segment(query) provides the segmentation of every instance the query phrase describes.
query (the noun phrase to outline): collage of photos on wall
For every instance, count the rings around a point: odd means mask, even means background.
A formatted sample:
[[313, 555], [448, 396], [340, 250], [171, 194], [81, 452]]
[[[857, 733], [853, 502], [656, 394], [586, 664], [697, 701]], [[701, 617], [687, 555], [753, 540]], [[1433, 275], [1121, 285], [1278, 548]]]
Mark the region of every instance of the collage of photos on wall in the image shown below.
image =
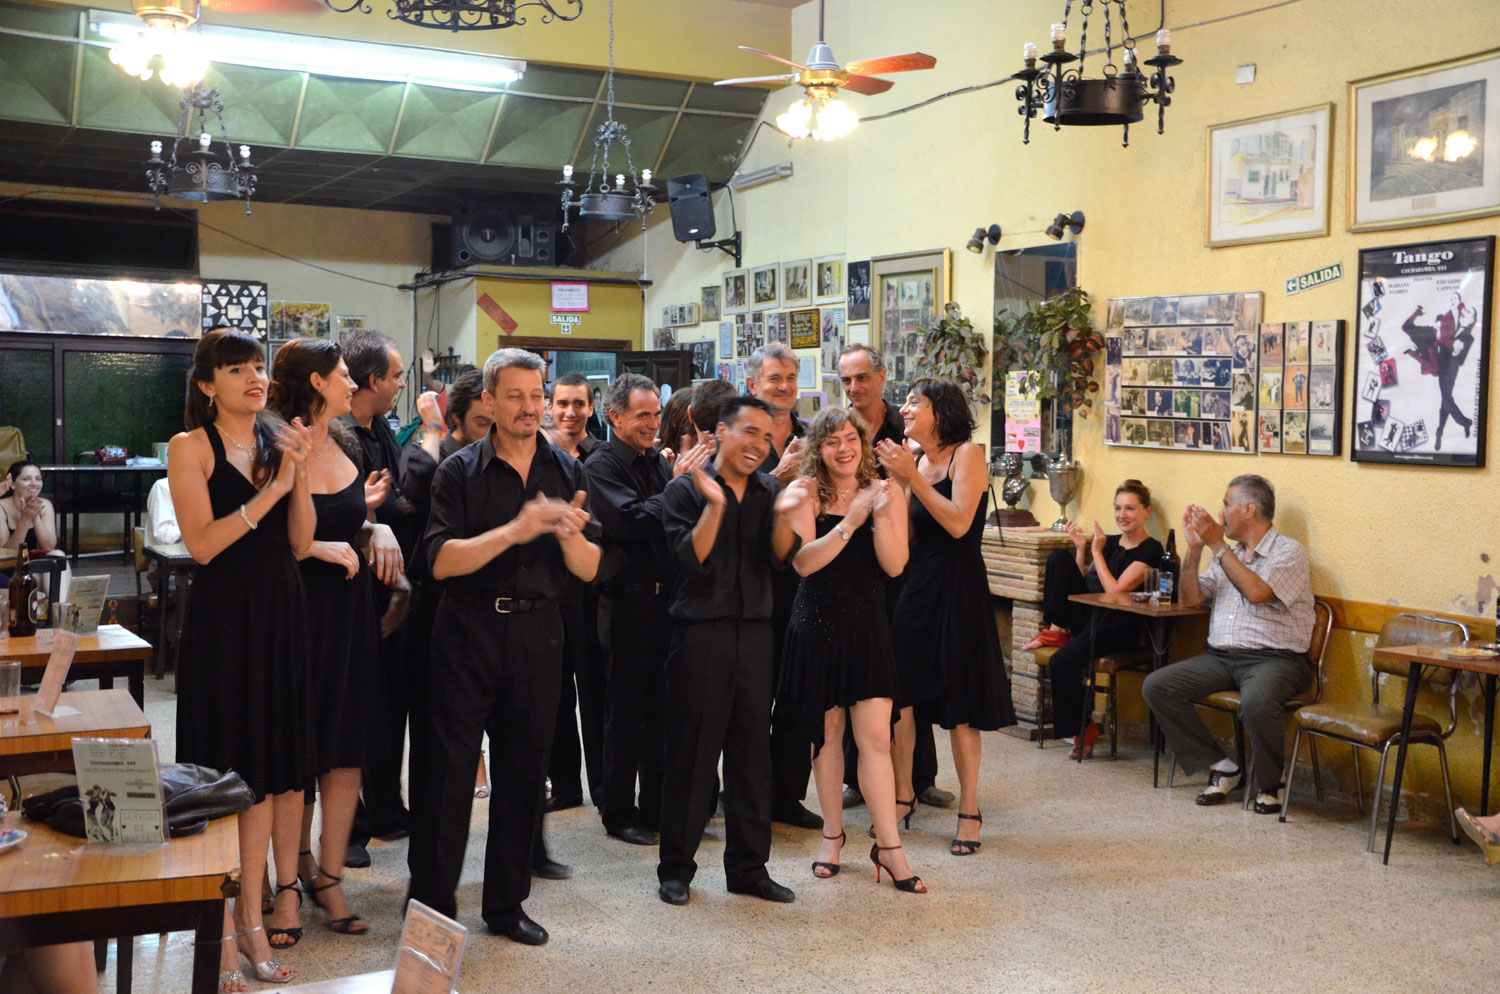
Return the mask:
[[918, 368], [922, 356], [923, 330], [933, 323], [938, 303], [936, 297], [936, 275], [931, 269], [881, 276], [876, 298], [881, 306], [884, 361], [887, 369], [886, 400], [898, 403], [904, 400], [910, 382], [920, 375]]
[[1259, 452], [1274, 453], [1337, 456], [1341, 451], [1340, 409], [1343, 321], [1329, 321], [1260, 324], [1257, 438]]
[[1249, 453], [1256, 451], [1256, 381], [1262, 296], [1257, 292], [1110, 299], [1107, 309], [1105, 386], [1105, 444], [1185, 450]]

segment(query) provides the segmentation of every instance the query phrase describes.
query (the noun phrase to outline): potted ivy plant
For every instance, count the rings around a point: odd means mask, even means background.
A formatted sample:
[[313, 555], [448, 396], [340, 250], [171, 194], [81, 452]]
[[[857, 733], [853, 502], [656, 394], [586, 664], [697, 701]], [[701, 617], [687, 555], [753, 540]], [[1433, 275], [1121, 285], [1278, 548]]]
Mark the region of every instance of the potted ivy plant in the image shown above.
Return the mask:
[[962, 313], [957, 303], [949, 302], [944, 305], [944, 315], [932, 329], [923, 329], [922, 363], [924, 374], [957, 382], [972, 406], [991, 404], [990, 395], [982, 390], [984, 363], [989, 351], [983, 337]]
[[1034, 385], [1039, 400], [1056, 402], [1062, 409], [1085, 417], [1100, 386], [1096, 377], [1099, 355], [1104, 347], [1103, 336], [1093, 327], [1089, 295], [1076, 285], [1045, 300], [1029, 302], [1021, 315], [1006, 310], [996, 317], [994, 327], [994, 375], [997, 382], [1008, 373], [1023, 371], [1032, 374], [1025, 380]]

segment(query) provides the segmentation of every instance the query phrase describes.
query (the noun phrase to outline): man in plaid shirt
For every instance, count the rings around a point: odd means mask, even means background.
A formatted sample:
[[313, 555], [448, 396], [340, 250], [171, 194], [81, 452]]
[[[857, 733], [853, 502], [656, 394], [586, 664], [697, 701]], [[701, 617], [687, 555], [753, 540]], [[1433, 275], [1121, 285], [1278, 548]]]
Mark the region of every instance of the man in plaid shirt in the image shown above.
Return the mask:
[[[1241, 475], [1229, 483], [1217, 521], [1205, 508], [1189, 504], [1182, 522], [1187, 544], [1180, 581], [1180, 602], [1185, 606], [1212, 603], [1207, 651], [1153, 673], [1144, 681], [1143, 694], [1179, 763], [1191, 774], [1209, 768], [1210, 784], [1196, 799], [1199, 805], [1219, 805], [1241, 784], [1245, 772], [1227, 757], [1198, 714], [1193, 701], [1217, 691], [1239, 690], [1239, 717], [1249, 739], [1258, 794], [1253, 809], [1262, 815], [1280, 812], [1284, 794], [1284, 703], [1307, 687], [1316, 674], [1306, 656], [1315, 622], [1309, 563], [1304, 546], [1274, 529], [1275, 495], [1271, 483], [1259, 475]], [[1199, 560], [1205, 547], [1212, 553], [1207, 568], [1200, 573]]]

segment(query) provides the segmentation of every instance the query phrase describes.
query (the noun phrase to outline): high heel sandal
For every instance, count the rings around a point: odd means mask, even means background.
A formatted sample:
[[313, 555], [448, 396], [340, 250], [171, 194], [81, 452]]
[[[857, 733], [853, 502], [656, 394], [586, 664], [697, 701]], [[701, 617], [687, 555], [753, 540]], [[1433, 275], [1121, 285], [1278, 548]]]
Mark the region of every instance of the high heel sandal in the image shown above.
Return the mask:
[[[236, 945], [235, 960], [235, 967], [229, 970], [218, 970], [217, 994], [245, 994], [249, 989], [248, 984], [238, 966], [238, 950]], [[221, 937], [220, 943], [229, 942], [233, 945], [233, 935]]]
[[[304, 929], [300, 926], [289, 928], [280, 928], [272, 926], [266, 929], [267, 938], [273, 950], [290, 949], [301, 941]], [[290, 890], [296, 897], [299, 913], [302, 906], [302, 893], [298, 886], [299, 881], [295, 879], [291, 884], [277, 884], [275, 896], [279, 898], [282, 892]], [[285, 936], [290, 937], [291, 941], [279, 944], [270, 941]]]
[[1483, 827], [1463, 808], [1457, 808], [1455, 814], [1459, 825], [1467, 836], [1482, 850], [1487, 866], [1493, 866], [1500, 862], [1500, 839], [1494, 832]]
[[[955, 836], [950, 846], [950, 854], [957, 856], [967, 856], [975, 854], [982, 846], [982, 842], [978, 840], [964, 840]], [[980, 813], [970, 814], [959, 812], [958, 819], [978, 821], [982, 826], [983, 819]]]
[[[837, 875], [840, 871], [841, 867], [840, 863], [834, 862], [813, 861], [812, 866], [812, 874], [819, 879], [827, 879]], [[825, 834], [821, 836], [826, 840], [838, 839], [840, 843], [839, 849], [841, 850], [847, 838], [846, 832], [841, 830], [839, 836], [830, 836]], [[820, 869], [827, 872], [820, 873]]]
[[906, 879], [897, 879], [891, 870], [880, 861], [879, 856], [880, 851], [890, 851], [903, 849], [901, 845], [886, 847], [879, 846], [877, 842], [870, 851], [870, 859], [877, 869], [877, 885], [880, 881], [882, 870], [891, 874], [893, 884], [898, 891], [921, 894], [927, 891], [919, 876], [914, 874]]
[[[364, 924], [363, 918], [356, 914], [352, 914], [336, 919], [330, 918], [328, 925], [330, 930], [342, 935], [363, 935], [368, 933], [368, 927], [354, 928], [355, 923]], [[314, 904], [327, 914], [329, 910], [318, 896], [318, 892], [329, 889], [342, 883], [342, 877], [330, 875], [325, 871], [319, 870], [319, 874], [329, 881], [321, 886], [314, 886], [309, 894]]]
[[303, 892], [310, 896], [315, 884], [317, 873], [319, 872], [316, 868], [311, 876], [303, 875], [300, 870], [300, 863], [301, 857], [306, 856], [310, 857], [313, 855], [311, 850], [303, 850], [298, 852], [299, 864], [297, 878]]
[[[253, 960], [252, 955], [239, 945], [238, 937], [252, 934], [258, 931], [264, 932], [264, 927], [258, 925], [248, 929], [242, 930], [235, 933], [237, 953], [249, 961], [257, 980], [267, 983], [283, 984], [291, 981], [294, 975], [290, 969], [273, 955], [265, 961], [257, 962]], [[280, 971], [285, 971], [285, 976], [277, 976]]]
[[[896, 799], [894, 804], [908, 808], [905, 816], [898, 816], [898, 820], [902, 821], [904, 829], [910, 829], [911, 825], [911, 819], [916, 809], [919, 805], [918, 799], [915, 795], [911, 800], [904, 800]], [[872, 839], [877, 838], [873, 824], [872, 824], [867, 835]]]
[[1094, 746], [1100, 734], [1100, 730], [1097, 723], [1090, 721], [1080, 736], [1075, 737], [1074, 745], [1068, 756], [1069, 760], [1076, 760], [1080, 758], [1085, 759], [1091, 758]]

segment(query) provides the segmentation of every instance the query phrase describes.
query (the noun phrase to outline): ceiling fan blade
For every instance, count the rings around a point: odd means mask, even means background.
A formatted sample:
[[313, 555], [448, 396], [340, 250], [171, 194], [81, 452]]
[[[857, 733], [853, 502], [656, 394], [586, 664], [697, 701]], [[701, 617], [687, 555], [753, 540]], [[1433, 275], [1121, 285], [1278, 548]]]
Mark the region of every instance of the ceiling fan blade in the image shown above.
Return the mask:
[[857, 60], [849, 63], [845, 66], [846, 71], [852, 74], [865, 76], [895, 72], [922, 70], [933, 68], [936, 64], [936, 58], [919, 52], [915, 52], [901, 55], [870, 59]]
[[745, 85], [776, 81], [789, 82], [798, 77], [794, 74], [737, 78], [715, 81], [713, 86]]
[[800, 70], [806, 70], [807, 67], [776, 55], [748, 46], [740, 45], [739, 49], [761, 55], [772, 60]]
[[846, 82], [842, 84], [842, 88], [866, 95], [872, 95], [884, 92], [892, 88], [894, 82], [882, 78], [870, 76], [850, 75]]
[[328, 9], [321, 0], [202, 0], [202, 5], [220, 13], [248, 15], [255, 14], [282, 15], [310, 15], [324, 12]]

